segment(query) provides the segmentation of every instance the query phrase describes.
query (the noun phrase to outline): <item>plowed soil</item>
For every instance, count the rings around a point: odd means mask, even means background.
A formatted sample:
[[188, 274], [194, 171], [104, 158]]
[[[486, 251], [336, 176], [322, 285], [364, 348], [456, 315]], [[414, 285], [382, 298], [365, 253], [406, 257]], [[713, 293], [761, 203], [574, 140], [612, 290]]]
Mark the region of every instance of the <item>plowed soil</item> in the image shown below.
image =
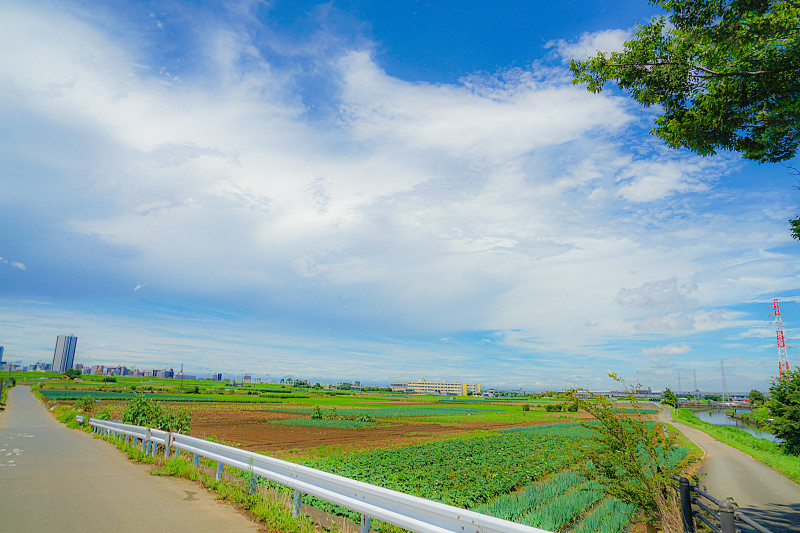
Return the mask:
[[[303, 451], [322, 446], [336, 446], [344, 449], [387, 448], [402, 446], [447, 438], [457, 434], [468, 433], [478, 430], [492, 430], [514, 427], [510, 424], [494, 423], [464, 423], [456, 425], [419, 421], [410, 418], [379, 420], [378, 427], [353, 429], [323, 428], [273, 424], [269, 421], [309, 416], [263, 410], [263, 406], [228, 405], [224, 404], [188, 406], [184, 404], [180, 408], [190, 408], [192, 415], [192, 435], [201, 438], [213, 436], [223, 442], [236, 445], [251, 451], [278, 452], [292, 450]], [[553, 423], [554, 421], [527, 422], [526, 426]], [[578, 413], [575, 418], [584, 418]]]
[[[478, 422], [465, 422], [458, 424], [447, 424], [416, 420], [412, 417], [404, 418], [378, 419], [378, 427], [347, 429], [296, 426], [269, 423], [278, 420], [311, 416], [301, 414], [270, 411], [264, 404], [218, 403], [169, 403], [171, 409], [187, 409], [191, 414], [191, 435], [200, 438], [213, 437], [223, 443], [237, 446], [251, 451], [264, 452], [277, 456], [286, 456], [297, 452], [301, 454], [323, 446], [336, 446], [345, 450], [391, 448], [450, 438], [456, 435], [481, 430], [488, 431], [515, 427], [515, 424]], [[125, 406], [124, 402], [103, 402], [104, 406], [111, 407], [113, 419], [120, 419]], [[544, 421], [530, 421], [521, 425], [530, 426], [564, 422], [564, 418]], [[589, 416], [585, 413], [569, 413], [569, 419], [583, 419]]]

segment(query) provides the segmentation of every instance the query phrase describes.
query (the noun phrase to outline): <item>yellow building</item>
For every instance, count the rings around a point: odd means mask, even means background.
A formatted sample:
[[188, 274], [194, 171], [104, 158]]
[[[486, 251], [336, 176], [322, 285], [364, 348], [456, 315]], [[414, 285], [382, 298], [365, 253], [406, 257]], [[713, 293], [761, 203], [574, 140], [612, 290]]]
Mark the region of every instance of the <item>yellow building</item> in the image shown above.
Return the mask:
[[473, 384], [461, 383], [457, 381], [453, 382], [442, 382], [438, 381], [434, 382], [425, 381], [424, 376], [420, 381], [412, 382], [408, 382], [405, 386], [405, 391], [421, 394], [448, 395], [455, 396], [467, 396], [469, 392], [474, 395], [481, 395], [481, 384]]

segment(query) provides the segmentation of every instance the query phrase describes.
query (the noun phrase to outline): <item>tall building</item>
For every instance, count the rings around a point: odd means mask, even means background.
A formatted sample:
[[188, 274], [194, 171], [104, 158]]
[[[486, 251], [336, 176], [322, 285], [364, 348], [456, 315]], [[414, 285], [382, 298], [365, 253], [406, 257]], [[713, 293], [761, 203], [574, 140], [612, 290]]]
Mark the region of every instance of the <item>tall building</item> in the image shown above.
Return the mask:
[[52, 368], [54, 372], [63, 372], [73, 367], [75, 352], [77, 344], [77, 337], [72, 335], [58, 335], [55, 348]]

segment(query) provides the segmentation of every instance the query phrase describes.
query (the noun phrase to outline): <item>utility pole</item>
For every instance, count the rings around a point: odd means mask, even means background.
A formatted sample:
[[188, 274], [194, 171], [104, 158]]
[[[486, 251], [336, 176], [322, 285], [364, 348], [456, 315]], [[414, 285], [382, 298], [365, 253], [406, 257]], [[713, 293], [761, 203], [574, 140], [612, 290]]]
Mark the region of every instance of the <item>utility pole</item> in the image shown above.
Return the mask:
[[726, 377], [724, 361], [721, 358], [720, 362], [721, 366], [722, 388], [722, 399], [723, 403], [727, 401], [730, 401], [730, 397], [728, 393], [726, 381]]
[[778, 352], [779, 376], [783, 376], [784, 374], [789, 372], [789, 366], [785, 342], [779, 305], [779, 299], [775, 298], [773, 301], [773, 312], [772, 314], [775, 318], [776, 333]]

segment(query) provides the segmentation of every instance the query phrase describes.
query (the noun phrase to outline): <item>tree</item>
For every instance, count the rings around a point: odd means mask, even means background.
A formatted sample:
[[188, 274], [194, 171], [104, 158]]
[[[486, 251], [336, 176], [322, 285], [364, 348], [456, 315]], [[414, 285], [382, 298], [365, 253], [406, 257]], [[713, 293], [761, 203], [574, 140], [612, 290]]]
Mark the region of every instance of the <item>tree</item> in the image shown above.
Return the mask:
[[662, 402], [672, 406], [673, 407], [677, 407], [678, 398], [673, 391], [667, 387], [662, 395]]
[[63, 375], [70, 379], [75, 379], [81, 376], [81, 371], [77, 369], [71, 368], [64, 370]]
[[[668, 434], [661, 435], [659, 425], [646, 421], [636, 402], [631, 401], [636, 417], [623, 413], [609, 398], [589, 391], [589, 398], [572, 395], [569, 397], [595, 419], [597, 423], [583, 425], [595, 432], [585, 456], [588, 460], [582, 470], [583, 474], [601, 484], [609, 495], [624, 502], [634, 504], [643, 511], [645, 521], [650, 524], [659, 524], [662, 531], [678, 533], [683, 530], [676, 500], [673, 495], [671, 474], [679, 472], [676, 464], [669, 464], [669, 458], [675, 445], [673, 438]], [[633, 401], [633, 391], [629, 389], [629, 399]], [[609, 375], [614, 379], [621, 382], [613, 373]]]
[[770, 425], [771, 432], [785, 441], [780, 445], [786, 453], [793, 455], [800, 455], [800, 367], [796, 367], [795, 371], [785, 373], [779, 377], [773, 378], [770, 389], [771, 399], [766, 403], [773, 420]]
[[761, 405], [765, 403], [766, 399], [763, 393], [755, 389], [750, 391], [749, 396], [750, 403], [753, 405]]
[[623, 52], [601, 53], [585, 61], [572, 60], [573, 83], [586, 83], [591, 92], [601, 92], [606, 81], [613, 80], [644, 106], [661, 105], [662, 111], [651, 131], [673, 148], [684, 147], [703, 155], [715, 154], [719, 149], [740, 152], [745, 158], [761, 162], [786, 161], [794, 156], [800, 143], [800, 31], [800, 3], [796, 0], [650, 0], [669, 13], [668, 21], [663, 15], [636, 29], [633, 39], [625, 43]]

